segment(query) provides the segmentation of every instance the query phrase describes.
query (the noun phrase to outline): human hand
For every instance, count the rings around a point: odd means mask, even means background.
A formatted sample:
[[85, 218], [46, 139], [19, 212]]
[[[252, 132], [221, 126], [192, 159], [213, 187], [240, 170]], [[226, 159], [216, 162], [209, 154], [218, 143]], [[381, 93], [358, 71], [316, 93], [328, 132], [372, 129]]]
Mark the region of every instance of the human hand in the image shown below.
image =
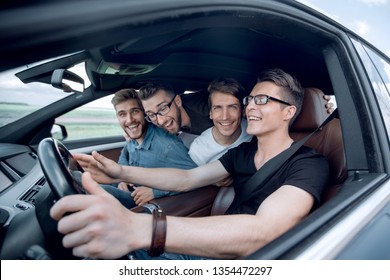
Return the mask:
[[73, 156], [84, 170], [90, 172], [93, 178], [98, 182], [102, 184], [108, 184], [117, 183], [122, 170], [122, 167], [115, 162], [105, 157], [94, 151], [92, 155], [78, 154], [74, 154]]
[[58, 221], [58, 231], [65, 235], [63, 239], [63, 246], [67, 248], [73, 248], [73, 254], [78, 257], [89, 257], [99, 259], [113, 259], [118, 258], [136, 249], [147, 247], [151, 239], [151, 227], [144, 226], [152, 223], [150, 215], [138, 215], [125, 208], [118, 200], [101, 188], [88, 172], [82, 174], [82, 183], [89, 195], [74, 195], [66, 196], [57, 201], [51, 209], [50, 214], [52, 218]]
[[330, 103], [331, 99], [332, 98], [328, 95], [323, 95], [323, 98], [328, 102], [325, 105], [326, 110], [327, 108], [327, 113], [330, 114], [334, 111], [334, 105], [331, 101]]
[[233, 178], [230, 176], [226, 177], [226, 178], [221, 180], [214, 184], [217, 186], [220, 187], [227, 187], [233, 184]]
[[125, 191], [130, 192], [129, 187], [129, 185], [132, 185], [124, 182], [122, 182], [118, 184], [118, 189]]
[[151, 188], [143, 186], [139, 187], [134, 187], [135, 190], [133, 191], [131, 195], [137, 205], [141, 206], [145, 204], [154, 198], [153, 192]]

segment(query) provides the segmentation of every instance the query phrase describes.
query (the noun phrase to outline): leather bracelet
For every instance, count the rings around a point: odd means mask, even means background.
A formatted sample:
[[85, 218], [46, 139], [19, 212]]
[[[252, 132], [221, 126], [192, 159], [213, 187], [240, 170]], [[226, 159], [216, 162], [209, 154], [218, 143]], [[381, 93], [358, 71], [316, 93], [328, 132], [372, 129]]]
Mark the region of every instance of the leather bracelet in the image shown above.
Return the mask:
[[152, 213], [153, 219], [152, 238], [150, 250], [148, 252], [149, 256], [154, 257], [160, 256], [164, 251], [165, 247], [166, 237], [167, 226], [166, 215], [162, 210], [161, 208], [157, 207], [155, 207]]

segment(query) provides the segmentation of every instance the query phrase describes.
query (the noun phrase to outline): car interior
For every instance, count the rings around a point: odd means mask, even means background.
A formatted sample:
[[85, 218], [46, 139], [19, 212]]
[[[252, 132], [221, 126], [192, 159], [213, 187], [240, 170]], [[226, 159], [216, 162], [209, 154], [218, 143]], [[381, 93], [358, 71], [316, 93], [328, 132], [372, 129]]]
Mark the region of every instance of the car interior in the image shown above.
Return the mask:
[[[67, 55], [20, 72], [16, 76], [24, 83], [41, 83], [53, 85], [53, 91], [66, 90], [62, 83], [53, 84], [53, 72], [59, 69], [67, 69], [79, 63], [84, 63], [91, 86], [25, 118], [2, 130], [0, 155], [2, 191], [0, 198], [0, 206], [3, 227], [1, 253], [0, 259], [15, 259], [26, 255], [26, 249], [37, 244], [48, 251], [54, 259], [73, 258], [68, 250], [64, 250], [60, 244], [60, 237], [47, 213], [55, 199], [45, 176], [39, 161], [38, 146], [43, 139], [51, 137], [50, 131], [59, 116], [86, 103], [111, 94], [120, 89], [132, 87], [138, 89], [149, 80], [162, 80], [172, 85], [176, 93], [183, 94], [189, 92], [193, 94], [206, 89], [209, 82], [218, 77], [232, 77], [241, 82], [249, 93], [255, 84], [258, 73], [265, 69], [278, 67], [296, 76], [305, 89], [305, 98], [301, 113], [291, 127], [290, 132], [294, 140], [298, 141], [318, 128], [329, 115], [326, 111], [324, 95], [332, 96], [336, 110], [335, 117], [313, 135], [306, 143], [328, 159], [330, 167], [329, 183], [323, 196], [322, 204], [300, 223], [281, 237], [267, 245], [248, 258], [261, 259], [289, 258], [299, 251], [297, 244], [306, 244], [308, 238], [319, 235], [326, 230], [325, 225], [367, 194], [376, 183], [384, 178], [381, 156], [378, 152], [380, 144], [375, 133], [363, 133], [373, 130], [373, 119], [378, 116], [369, 111], [370, 98], [361, 94], [361, 89], [370, 86], [358, 81], [348, 61], [356, 59], [356, 54], [350, 54], [345, 47], [345, 36], [333, 25], [320, 25], [313, 14], [302, 16], [287, 8], [281, 3], [273, 3], [260, 11], [252, 7], [219, 9], [213, 6], [194, 12], [180, 11], [180, 16], [174, 17], [168, 10], [158, 16], [152, 13], [141, 23], [130, 17], [116, 21], [112, 17], [112, 26], [100, 31], [97, 26], [91, 26], [86, 37], [74, 29], [59, 42], [48, 41], [45, 33], [39, 35], [50, 50], [46, 55], [55, 56], [66, 50]], [[157, 204], [169, 215], [198, 217], [223, 214], [235, 196], [232, 188], [219, 188], [212, 185], [200, 189], [170, 197], [157, 198], [151, 202]], [[65, 139], [60, 140], [70, 152], [81, 151], [89, 153], [95, 150], [116, 161], [125, 142], [122, 135], [96, 139], [70, 140]], [[31, 55], [24, 54], [20, 57], [29, 63], [35, 53], [41, 58], [39, 49], [31, 47]], [[34, 232], [26, 239], [23, 228], [34, 228]], [[52, 49], [65, 41], [71, 43], [62, 45], [57, 51]], [[132, 211], [141, 212], [142, 208], [136, 207]], [[347, 40], [351, 49], [351, 40]]]

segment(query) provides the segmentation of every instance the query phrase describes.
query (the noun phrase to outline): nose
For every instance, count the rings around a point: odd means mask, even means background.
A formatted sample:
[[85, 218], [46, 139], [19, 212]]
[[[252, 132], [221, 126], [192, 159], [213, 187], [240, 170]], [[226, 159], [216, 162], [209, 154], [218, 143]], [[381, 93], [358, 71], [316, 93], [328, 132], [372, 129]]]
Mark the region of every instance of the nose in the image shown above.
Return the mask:
[[256, 105], [253, 97], [248, 103], [246, 106], [246, 108], [250, 107], [254, 107], [252, 106]]
[[222, 119], [224, 120], [228, 119], [229, 112], [227, 108], [223, 108], [222, 111]]
[[154, 122], [156, 125], [161, 126], [166, 122], [166, 116], [163, 116], [159, 114], [156, 115], [156, 120]]
[[245, 114], [248, 114], [248, 112], [255, 109], [256, 107], [256, 103], [255, 105], [254, 99], [253, 99], [249, 101], [245, 108]]
[[128, 113], [130, 114], [127, 114], [126, 122], [130, 122], [129, 123], [133, 122], [134, 118], [132, 115], [133, 114]]

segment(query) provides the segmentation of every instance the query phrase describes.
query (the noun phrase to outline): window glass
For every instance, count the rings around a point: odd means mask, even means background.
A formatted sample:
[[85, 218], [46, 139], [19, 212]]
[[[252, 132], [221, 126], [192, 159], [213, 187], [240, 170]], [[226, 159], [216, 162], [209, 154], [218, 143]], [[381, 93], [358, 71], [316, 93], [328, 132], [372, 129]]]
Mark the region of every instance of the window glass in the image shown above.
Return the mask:
[[[28, 65], [0, 73], [0, 127], [2, 127], [17, 120], [22, 118], [47, 106], [74, 93], [68, 93], [58, 89], [54, 89], [52, 85], [39, 82], [23, 83], [15, 74], [35, 66], [46, 63], [48, 61], [43, 61], [32, 65]], [[83, 77], [87, 88], [91, 84], [85, 72], [85, 68], [84, 63], [80, 63], [69, 69], [71, 71], [77, 73]]]
[[356, 48], [359, 53], [368, 75], [375, 93], [387, 131], [390, 138], [390, 65], [385, 59], [375, 52], [356, 41], [353, 40]]
[[85, 105], [67, 113], [57, 118], [55, 123], [65, 126], [68, 134], [67, 140], [74, 140], [100, 137], [104, 137], [122, 135], [123, 131], [118, 123], [115, 110], [111, 102], [112, 95], [110, 95]]

